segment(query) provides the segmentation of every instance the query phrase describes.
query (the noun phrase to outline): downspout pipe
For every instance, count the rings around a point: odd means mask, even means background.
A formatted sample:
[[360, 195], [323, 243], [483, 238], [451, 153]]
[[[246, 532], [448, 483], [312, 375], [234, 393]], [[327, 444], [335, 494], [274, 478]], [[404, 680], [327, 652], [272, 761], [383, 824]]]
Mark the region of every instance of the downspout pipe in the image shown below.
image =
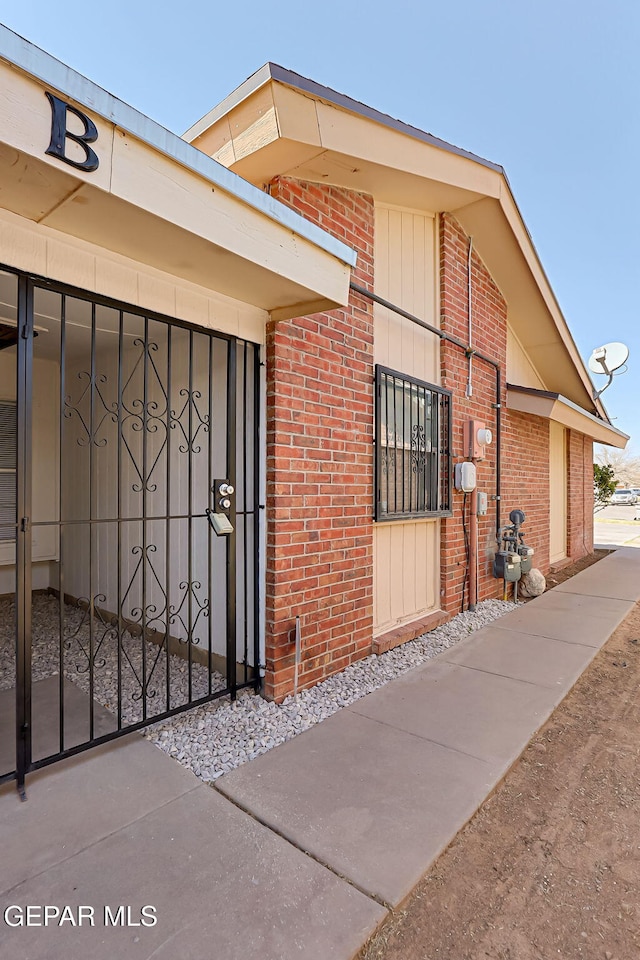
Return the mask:
[[476, 487], [471, 492], [470, 496], [469, 553], [469, 582], [468, 586], [469, 598], [469, 611], [476, 611], [478, 586], [478, 492]]
[[499, 365], [496, 365], [496, 397], [495, 408], [496, 430], [496, 497], [495, 501], [496, 507], [496, 533], [500, 532], [501, 522], [501, 415], [502, 408], [501, 399], [501, 369]]
[[502, 385], [501, 368], [499, 363], [487, 355], [470, 347], [458, 338], [439, 329], [380, 296], [351, 281], [350, 288], [354, 293], [362, 297], [380, 305], [433, 334], [440, 339], [453, 344], [464, 351], [467, 356], [473, 356], [493, 367], [496, 374], [496, 399], [494, 404], [496, 431], [496, 473], [495, 492], [496, 514], [496, 532], [500, 529], [501, 519], [500, 499], [501, 493], [501, 394]]

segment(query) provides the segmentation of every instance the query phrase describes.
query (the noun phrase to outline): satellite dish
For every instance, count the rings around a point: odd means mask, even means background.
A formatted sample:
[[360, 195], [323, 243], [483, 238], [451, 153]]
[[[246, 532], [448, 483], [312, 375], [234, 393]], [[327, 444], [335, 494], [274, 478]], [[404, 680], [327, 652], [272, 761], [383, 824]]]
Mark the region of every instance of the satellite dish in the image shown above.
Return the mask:
[[626, 365], [629, 355], [629, 350], [626, 345], [620, 342], [611, 342], [593, 350], [588, 362], [589, 370], [593, 373], [607, 375], [609, 379], [603, 388], [594, 394], [595, 401], [610, 385], [616, 372]]
[[629, 350], [624, 343], [617, 342], [613, 342], [597, 348], [593, 351], [589, 359], [588, 364], [590, 371], [594, 373], [609, 375], [619, 369], [626, 363], [629, 356]]

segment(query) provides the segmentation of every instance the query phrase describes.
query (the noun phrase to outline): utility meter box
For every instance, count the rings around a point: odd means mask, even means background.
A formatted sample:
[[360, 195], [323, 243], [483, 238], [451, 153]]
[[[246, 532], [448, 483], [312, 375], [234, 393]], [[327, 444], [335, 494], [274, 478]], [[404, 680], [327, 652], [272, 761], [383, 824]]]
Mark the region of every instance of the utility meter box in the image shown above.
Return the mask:
[[532, 569], [532, 565], [534, 552], [534, 548], [521, 544], [518, 548], [517, 552], [520, 557], [521, 563], [521, 572], [523, 575], [527, 573]]
[[518, 581], [521, 577], [521, 556], [517, 553], [506, 551], [498, 551], [494, 557], [493, 574], [495, 578], [504, 580], [508, 582], [513, 582]]
[[493, 438], [491, 430], [487, 428], [484, 422], [473, 420], [468, 420], [463, 425], [463, 441], [465, 456], [475, 460], [484, 459], [486, 452], [486, 446], [491, 443]]
[[457, 490], [466, 493], [472, 492], [476, 486], [476, 468], [474, 463], [467, 461], [461, 463], [456, 463], [454, 469], [454, 485]]

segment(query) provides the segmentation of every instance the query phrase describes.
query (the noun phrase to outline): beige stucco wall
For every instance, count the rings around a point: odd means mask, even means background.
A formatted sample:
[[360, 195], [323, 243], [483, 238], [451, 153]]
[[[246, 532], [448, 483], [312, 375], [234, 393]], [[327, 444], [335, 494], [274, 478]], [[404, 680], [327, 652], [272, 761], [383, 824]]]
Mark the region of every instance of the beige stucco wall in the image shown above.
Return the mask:
[[[374, 527], [374, 634], [379, 635], [396, 626], [422, 617], [439, 606], [440, 554], [440, 522], [436, 520], [419, 520], [379, 522]], [[439, 326], [436, 249], [436, 222], [432, 214], [376, 204], [375, 217], [375, 292], [381, 296], [434, 326]], [[437, 385], [440, 379], [440, 350], [438, 338], [385, 308], [376, 305], [374, 315], [374, 362]]]

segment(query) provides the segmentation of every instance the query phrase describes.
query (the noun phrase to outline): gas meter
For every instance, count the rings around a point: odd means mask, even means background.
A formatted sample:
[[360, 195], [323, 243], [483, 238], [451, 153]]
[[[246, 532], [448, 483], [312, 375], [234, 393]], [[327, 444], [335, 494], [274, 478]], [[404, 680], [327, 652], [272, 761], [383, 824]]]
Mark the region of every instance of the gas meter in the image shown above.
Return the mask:
[[508, 582], [514, 582], [520, 579], [521, 575], [521, 559], [520, 554], [505, 550], [502, 550], [497, 552], [494, 558], [493, 570], [493, 574], [495, 578], [504, 580]]
[[521, 571], [523, 575], [529, 572], [532, 568], [532, 560], [534, 553], [534, 549], [521, 542], [517, 549], [517, 552], [521, 560]]

